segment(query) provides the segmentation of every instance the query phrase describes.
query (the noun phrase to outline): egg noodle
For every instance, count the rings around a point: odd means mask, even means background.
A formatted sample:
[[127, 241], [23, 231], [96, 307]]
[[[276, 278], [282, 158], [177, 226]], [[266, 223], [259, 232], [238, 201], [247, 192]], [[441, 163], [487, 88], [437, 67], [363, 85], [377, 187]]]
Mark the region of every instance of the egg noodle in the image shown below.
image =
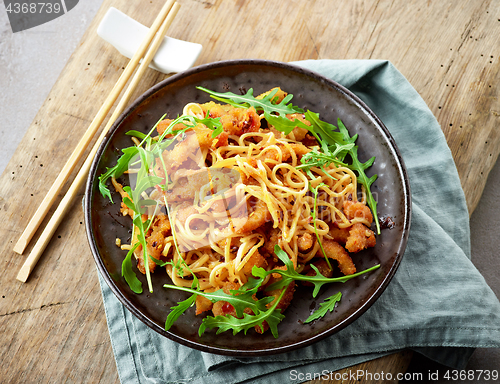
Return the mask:
[[[144, 251], [139, 241], [140, 231], [135, 225], [130, 245], [116, 240], [123, 250], [133, 249], [141, 273], [152, 272], [160, 265], [164, 267], [175, 286], [191, 287], [195, 275], [202, 291], [211, 292], [221, 289], [228, 292], [247, 283], [255, 266], [268, 270], [284, 268], [274, 251], [276, 244], [286, 253], [297, 271], [304, 274], [311, 273], [313, 263], [325, 277], [340, 273], [346, 275], [355, 274], [356, 268], [349, 255], [375, 245], [375, 234], [370, 228], [374, 217], [366, 204], [364, 188], [359, 188], [356, 173], [340, 162], [307, 167], [304, 159], [320, 147], [320, 143], [304, 128], [297, 126], [287, 134], [276, 129], [252, 107], [245, 108], [211, 102], [203, 104], [190, 103], [185, 106], [182, 116], [192, 116], [198, 119], [219, 119], [223, 129], [214, 137], [213, 130], [200, 122], [187, 129], [180, 121], [175, 128], [183, 131], [150, 165], [150, 173], [161, 178], [162, 182], [143, 192], [141, 198], [149, 202], [141, 220], [151, 222], [145, 236], [149, 261], [144, 260]], [[232, 313], [232, 306], [211, 302], [200, 296], [196, 300], [196, 314], [211, 310], [216, 315]], [[132, 197], [113, 176], [113, 186], [122, 196], [122, 214], [135, 217], [126, 200]], [[281, 299], [283, 303], [277, 307], [284, 310], [289, 303], [295, 289], [295, 283]], [[156, 127], [160, 136], [172, 124], [172, 120], [165, 119]], [[309, 125], [303, 114], [289, 114], [287, 119]], [[137, 170], [132, 164], [127, 172], [132, 183]], [[278, 89], [275, 102], [281, 101], [287, 94]], [[266, 277], [270, 281], [280, 278], [274, 274]]]

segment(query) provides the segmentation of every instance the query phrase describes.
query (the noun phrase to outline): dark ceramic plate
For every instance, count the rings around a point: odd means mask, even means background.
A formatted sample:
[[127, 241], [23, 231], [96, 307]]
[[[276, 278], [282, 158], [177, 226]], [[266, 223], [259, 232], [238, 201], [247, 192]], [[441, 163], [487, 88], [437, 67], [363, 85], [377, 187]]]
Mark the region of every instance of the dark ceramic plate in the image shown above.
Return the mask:
[[[173, 76], [153, 87], [136, 101], [115, 124], [98, 151], [91, 169], [85, 195], [85, 218], [89, 242], [99, 270], [118, 299], [138, 318], [160, 334], [184, 345], [204, 351], [227, 355], [250, 356], [280, 353], [306, 346], [338, 331], [351, 323], [371, 306], [390, 282], [400, 262], [406, 245], [410, 222], [410, 193], [408, 180], [404, 164], [392, 137], [381, 121], [363, 102], [344, 87], [313, 72], [288, 64], [257, 60], [237, 60], [204, 65]], [[128, 130], [148, 131], [166, 111], [170, 118], [177, 117], [187, 102], [203, 102], [211, 100], [208, 95], [197, 90], [196, 85], [221, 92], [230, 91], [237, 93], [253, 88], [255, 96], [276, 86], [294, 95], [293, 104], [319, 113], [322, 119], [335, 125], [340, 117], [352, 135], [358, 133], [359, 159], [365, 161], [372, 156], [376, 156], [375, 164], [369, 169], [368, 177], [377, 172], [378, 178], [371, 189], [378, 203], [378, 212], [381, 217], [390, 217], [394, 223], [393, 229], [383, 229], [374, 248], [354, 255], [353, 259], [359, 271], [380, 263], [382, 268], [342, 284], [332, 285], [321, 290], [317, 298], [313, 299], [309, 288], [299, 289], [286, 313], [286, 317], [279, 326], [279, 338], [274, 338], [270, 332], [260, 336], [251, 329], [245, 336], [242, 332], [233, 336], [231, 331], [216, 335], [215, 330], [207, 331], [201, 338], [197, 332], [203, 317], [194, 315], [193, 308], [182, 316], [167, 333], [163, 326], [171, 307], [188, 296], [185, 292], [163, 289], [162, 284], [170, 281], [164, 270], [157, 270], [153, 276], [154, 293], [145, 292], [140, 295], [134, 294], [121, 276], [121, 264], [125, 254], [115, 244], [116, 237], [126, 239], [130, 237], [131, 222], [129, 217], [122, 217], [119, 212], [119, 195], [114, 196], [115, 205], [110, 203], [100, 195], [97, 186], [97, 178], [106, 168], [114, 165], [120, 153], [120, 149], [131, 145], [130, 137], [125, 135]], [[301, 324], [320, 303], [340, 290], [344, 297], [334, 312], [310, 324]], [[142, 274], [143, 287], [147, 286]]]

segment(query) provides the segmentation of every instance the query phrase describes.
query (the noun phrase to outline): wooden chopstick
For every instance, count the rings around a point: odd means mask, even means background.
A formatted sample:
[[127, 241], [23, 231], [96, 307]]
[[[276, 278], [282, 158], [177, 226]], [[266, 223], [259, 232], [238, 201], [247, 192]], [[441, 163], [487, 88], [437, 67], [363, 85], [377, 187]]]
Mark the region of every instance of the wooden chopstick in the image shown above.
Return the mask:
[[[29, 276], [54, 233], [77, 194], [79, 189], [84, 183], [91, 166], [94, 157], [100, 145], [110, 128], [124, 109], [128, 102], [130, 97], [135, 90], [142, 76], [148, 67], [160, 45], [163, 40], [166, 31], [173, 21], [180, 7], [180, 5], [173, 0], [169, 0], [162, 9], [159, 15], [153, 24], [143, 44], [145, 44], [149, 37], [154, 37], [153, 43], [150, 38], [147, 44], [151, 43], [150, 48], [144, 57], [138, 69], [122, 97], [114, 112], [91, 150], [80, 170], [43, 231], [17, 275], [17, 279], [25, 283]], [[140, 60], [140, 56], [135, 62], [135, 67]], [[116, 85], [112, 92], [116, 89]], [[43, 216], [39, 220], [43, 220]]]
[[22, 254], [37, 230], [56, 198], [62, 187], [77, 164], [82, 157], [86, 149], [112, 107], [132, 75], [140, 61], [144, 56], [154, 37], [174, 4], [174, 0], [168, 0], [163, 7], [137, 51], [132, 58], [87, 130], [61, 171], [20, 237], [13, 250], [17, 253]]

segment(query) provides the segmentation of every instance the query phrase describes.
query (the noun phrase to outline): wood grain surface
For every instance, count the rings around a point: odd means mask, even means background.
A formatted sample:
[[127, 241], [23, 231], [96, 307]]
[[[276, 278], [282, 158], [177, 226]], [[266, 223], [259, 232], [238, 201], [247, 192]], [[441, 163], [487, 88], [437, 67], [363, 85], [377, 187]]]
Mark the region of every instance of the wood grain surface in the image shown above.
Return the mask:
[[[471, 214], [478, 203], [488, 174], [497, 159], [500, 148], [498, 129], [500, 113], [499, 90], [499, 70], [500, 2], [492, 0], [470, 0], [466, 2], [421, 0], [391, 1], [289, 0], [285, 2], [264, 0], [180, 0], [182, 7], [169, 32], [170, 36], [203, 44], [203, 50], [197, 64], [235, 58], [257, 58], [287, 61], [306, 59], [388, 59], [397, 67], [422, 96], [439, 121], [455, 160]], [[107, 328], [96, 270], [86, 238], [82, 208], [83, 189], [58, 229], [27, 283], [20, 283], [15, 277], [31, 247], [21, 256], [11, 250], [37, 207], [125, 67], [128, 60], [96, 35], [97, 26], [110, 6], [114, 6], [146, 25], [150, 25], [163, 4], [161, 0], [104, 0], [103, 5], [39, 111], [0, 180], [0, 229], [3, 272], [0, 277], [0, 376], [5, 383], [118, 383], [118, 377]], [[389, 356], [348, 369], [363, 369], [373, 372], [405, 372], [412, 353], [406, 352]], [[167, 76], [148, 69], [136, 96]]]

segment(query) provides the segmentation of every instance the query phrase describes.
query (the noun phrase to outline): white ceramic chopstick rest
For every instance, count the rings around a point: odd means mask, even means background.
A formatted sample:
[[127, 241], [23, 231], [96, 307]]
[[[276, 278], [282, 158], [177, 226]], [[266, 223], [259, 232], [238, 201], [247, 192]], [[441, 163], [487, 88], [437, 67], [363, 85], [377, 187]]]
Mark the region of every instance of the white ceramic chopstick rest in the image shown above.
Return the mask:
[[[148, 33], [148, 28], [120, 11], [114, 7], [110, 7], [100, 24], [97, 30], [98, 35], [106, 41], [111, 44], [123, 55], [130, 59], [139, 47], [144, 37]], [[149, 67], [166, 74], [181, 72], [188, 69], [193, 66], [199, 55], [201, 53], [202, 45], [175, 39], [167, 36], [166, 35]]]

